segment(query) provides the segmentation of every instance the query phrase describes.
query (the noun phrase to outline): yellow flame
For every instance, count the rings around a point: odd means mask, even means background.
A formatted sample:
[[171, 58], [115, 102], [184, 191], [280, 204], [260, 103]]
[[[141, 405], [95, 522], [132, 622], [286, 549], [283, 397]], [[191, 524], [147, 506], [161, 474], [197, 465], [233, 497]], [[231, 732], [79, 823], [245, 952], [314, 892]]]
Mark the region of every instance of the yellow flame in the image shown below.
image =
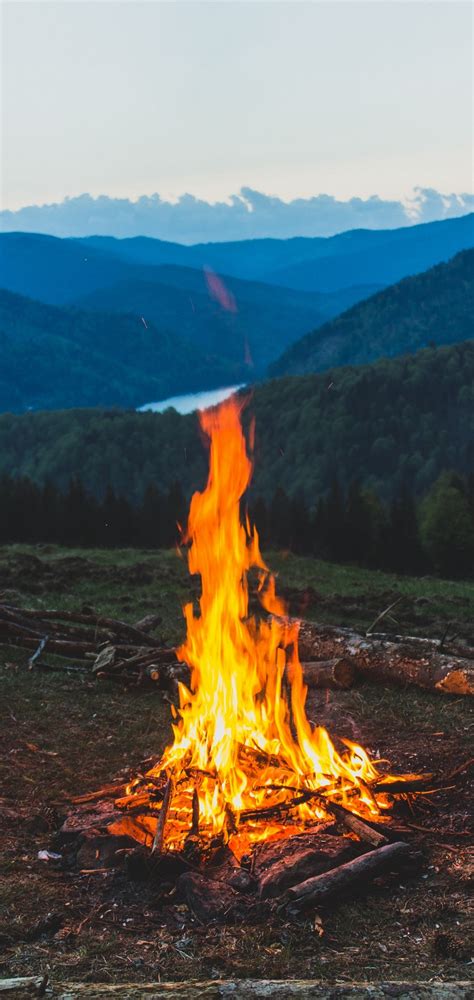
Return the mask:
[[[252, 469], [241, 424], [242, 403], [231, 397], [218, 408], [201, 413], [201, 426], [210, 439], [210, 468], [206, 488], [192, 497], [187, 531], [189, 571], [201, 576], [202, 588], [198, 613], [191, 603], [184, 608], [188, 636], [177, 654], [191, 666], [191, 687], [180, 686], [180, 706], [173, 729], [174, 739], [148, 777], [165, 773], [173, 777], [173, 795], [166, 826], [165, 845], [168, 849], [181, 849], [191, 827], [193, 790], [198, 790], [200, 836], [224, 835], [239, 854], [254, 840], [282, 835], [282, 831], [295, 832], [290, 823], [302, 825], [327, 817], [321, 796], [291, 806], [297, 790], [320, 792], [323, 797], [342, 803], [350, 799], [352, 811], [375, 816], [383, 805], [369, 789], [379, 775], [363, 748], [346, 740], [347, 751], [338, 752], [324, 727], [312, 728], [305, 713], [306, 689], [297, 650], [298, 624], [285, 617], [286, 608], [275, 592], [275, 582], [261, 556], [257, 531], [241, 519], [240, 501], [251, 479]], [[260, 601], [267, 614], [258, 619], [249, 615], [247, 576], [252, 567], [258, 572]], [[287, 803], [289, 816], [260, 817], [257, 811]], [[149, 834], [154, 821], [148, 817], [143, 827]]]

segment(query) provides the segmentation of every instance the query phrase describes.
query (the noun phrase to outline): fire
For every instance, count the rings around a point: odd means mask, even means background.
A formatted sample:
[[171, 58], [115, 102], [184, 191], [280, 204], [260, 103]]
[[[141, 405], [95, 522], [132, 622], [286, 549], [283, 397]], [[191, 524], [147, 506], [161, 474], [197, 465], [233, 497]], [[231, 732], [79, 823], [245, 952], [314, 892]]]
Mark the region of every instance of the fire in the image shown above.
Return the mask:
[[[305, 712], [306, 690], [298, 654], [298, 623], [288, 618], [283, 602], [276, 596], [274, 579], [261, 556], [257, 531], [241, 513], [241, 500], [251, 479], [252, 468], [241, 423], [242, 404], [234, 396], [218, 407], [200, 414], [201, 426], [210, 440], [210, 467], [206, 488], [192, 497], [187, 530], [189, 572], [200, 575], [202, 588], [198, 611], [191, 603], [184, 607], [187, 636], [177, 655], [191, 667], [191, 686], [179, 685], [179, 709], [174, 711], [173, 741], [154, 768], [130, 784], [127, 796], [116, 804], [130, 815], [120, 822], [120, 830], [156, 846], [160, 811], [165, 803], [159, 835], [166, 850], [181, 850], [191, 833], [206, 841], [222, 838], [239, 857], [257, 840], [286, 836], [331, 817], [331, 803], [343, 805], [362, 816], [378, 817], [388, 800], [374, 788], [381, 776], [363, 748], [346, 740], [338, 752], [325, 728], [311, 725]], [[250, 616], [248, 574], [252, 570], [258, 582], [258, 598], [265, 614]]]

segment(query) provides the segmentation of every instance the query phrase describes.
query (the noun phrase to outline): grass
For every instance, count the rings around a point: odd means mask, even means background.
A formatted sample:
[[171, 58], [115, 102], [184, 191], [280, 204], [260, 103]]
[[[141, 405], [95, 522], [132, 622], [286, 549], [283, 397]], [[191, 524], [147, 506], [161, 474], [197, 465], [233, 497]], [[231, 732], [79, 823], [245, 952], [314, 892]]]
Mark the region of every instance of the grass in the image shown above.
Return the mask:
[[[26, 671], [27, 652], [3, 646], [0, 650], [0, 828], [0, 975], [36, 974], [49, 969], [54, 979], [102, 981], [231, 977], [318, 978], [323, 980], [468, 979], [469, 912], [466, 850], [467, 804], [462, 791], [416, 803], [414, 822], [432, 831], [429, 836], [413, 833], [425, 855], [423, 873], [373, 887], [368, 895], [323, 911], [323, 937], [319, 936], [310, 917], [295, 927], [278, 918], [258, 927], [200, 927], [178, 903], [166, 923], [149, 887], [134, 889], [107, 876], [86, 876], [38, 861], [38, 851], [51, 845], [69, 796], [85, 792], [139, 767], [144, 758], [158, 756], [170, 738], [170, 709], [158, 692], [126, 690], [85, 677]], [[198, 580], [189, 578], [185, 564], [174, 552], [69, 550], [52, 547], [13, 546], [0, 549], [0, 588], [2, 600], [34, 607], [78, 609], [84, 605], [131, 622], [153, 611], [161, 615], [162, 640], [173, 643], [183, 636], [182, 604], [198, 594]], [[398, 630], [441, 635], [447, 626], [469, 637], [474, 619], [474, 584], [425, 578], [421, 580], [327, 564], [280, 553], [268, 553], [267, 560], [278, 575], [278, 589], [287, 594], [292, 612], [303, 610], [307, 618], [367, 627], [380, 611], [399, 596], [405, 598], [396, 610]], [[366, 685], [338, 694], [312, 693], [308, 701], [308, 716], [338, 734], [362, 741], [373, 754], [390, 758], [394, 770], [448, 770], [470, 755], [474, 723], [467, 699]]]

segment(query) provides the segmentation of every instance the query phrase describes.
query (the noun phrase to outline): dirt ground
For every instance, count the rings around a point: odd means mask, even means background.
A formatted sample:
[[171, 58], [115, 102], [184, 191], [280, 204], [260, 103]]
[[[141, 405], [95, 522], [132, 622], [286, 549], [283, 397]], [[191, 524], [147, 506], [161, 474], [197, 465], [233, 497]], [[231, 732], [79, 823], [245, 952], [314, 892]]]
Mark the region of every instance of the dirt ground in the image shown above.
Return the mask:
[[[472, 771], [466, 770], [437, 795], [419, 797], [401, 819], [410, 827], [409, 840], [423, 853], [419, 869], [376, 882], [364, 895], [321, 910], [319, 922], [312, 913], [295, 923], [277, 917], [258, 926], [201, 926], [180, 901], [163, 913], [153, 886], [129, 881], [121, 872], [81, 873], [56, 861], [41, 861], [37, 853], [50, 847], [71, 797], [135, 772], [146, 759], [157, 757], [170, 737], [170, 708], [158, 692], [126, 690], [77, 675], [26, 670], [27, 653], [4, 646], [0, 650], [0, 976], [48, 973], [58, 979], [102, 982], [228, 978], [314, 978], [325, 981], [468, 979], [474, 965], [472, 818]], [[134, 620], [152, 609], [162, 613], [164, 641], [174, 642], [181, 627], [180, 605], [191, 589], [183, 567], [174, 554], [98, 553], [25, 552], [17, 550], [0, 552], [0, 598], [35, 606], [79, 608], [86, 602], [99, 611]], [[312, 692], [307, 703], [310, 720], [326, 725], [331, 734], [358, 740], [376, 757], [389, 759], [391, 771], [434, 771], [445, 775], [473, 756], [474, 717], [467, 699], [365, 685], [340, 693]], [[474, 588], [453, 585], [425, 581], [413, 583], [402, 628], [433, 633], [455, 620], [465, 636], [471, 629]], [[342, 580], [338, 567], [340, 623], [359, 624], [382, 609], [388, 593], [411, 591], [407, 581], [353, 574]], [[333, 621], [337, 613], [335, 579], [308, 581], [309, 567], [280, 559], [280, 589], [293, 590], [292, 606], [306, 602], [309, 616]], [[307, 601], [308, 585], [320, 597]], [[416, 622], [420, 613], [432, 621]]]

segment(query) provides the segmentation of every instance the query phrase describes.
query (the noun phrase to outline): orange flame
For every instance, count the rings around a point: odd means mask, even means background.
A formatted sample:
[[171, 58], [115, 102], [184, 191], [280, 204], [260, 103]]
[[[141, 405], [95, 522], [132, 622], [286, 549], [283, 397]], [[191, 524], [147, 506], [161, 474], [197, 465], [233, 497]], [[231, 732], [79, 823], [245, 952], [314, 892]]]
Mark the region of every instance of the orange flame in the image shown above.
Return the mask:
[[[169, 849], [180, 849], [197, 821], [200, 837], [224, 836], [239, 856], [255, 840], [286, 835], [327, 816], [325, 800], [348, 804], [353, 812], [374, 817], [387, 805], [386, 797], [370, 790], [380, 775], [362, 747], [345, 740], [346, 751], [338, 752], [324, 727], [312, 728], [305, 713], [306, 689], [297, 650], [298, 623], [287, 619], [284, 603], [276, 596], [274, 579], [261, 557], [257, 532], [240, 514], [240, 501], [251, 479], [252, 469], [241, 424], [242, 403], [234, 397], [214, 409], [201, 413], [201, 426], [210, 439], [210, 468], [206, 488], [192, 497], [187, 531], [189, 570], [203, 581], [198, 613], [191, 603], [184, 608], [188, 636], [177, 654], [192, 668], [190, 688], [180, 685], [180, 705], [173, 728], [174, 741], [145, 779], [156, 782], [164, 773], [174, 782], [163, 844]], [[249, 617], [248, 573], [253, 568], [257, 575], [259, 600], [267, 616]], [[141, 839], [153, 836], [157, 821], [149, 815], [141, 818]], [[128, 789], [136, 806], [141, 804], [136, 781]], [[133, 820], [129, 820], [129, 831], [138, 836]]]

